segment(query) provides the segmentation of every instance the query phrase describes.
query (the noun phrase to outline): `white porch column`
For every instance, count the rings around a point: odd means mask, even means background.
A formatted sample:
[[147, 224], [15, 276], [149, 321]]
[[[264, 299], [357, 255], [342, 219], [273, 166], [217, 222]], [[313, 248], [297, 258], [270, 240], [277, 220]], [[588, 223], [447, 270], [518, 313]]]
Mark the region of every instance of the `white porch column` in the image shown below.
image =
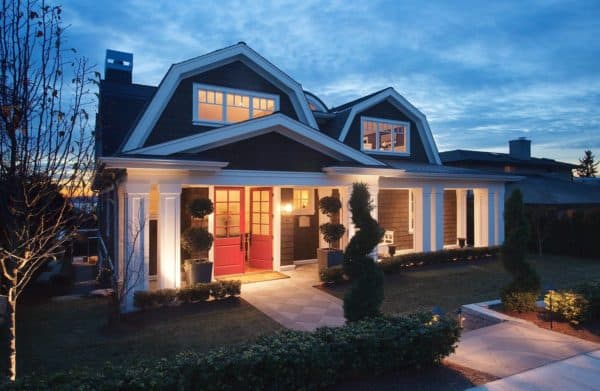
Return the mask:
[[502, 245], [504, 241], [504, 185], [498, 185], [494, 191], [494, 199], [495, 203], [494, 207], [495, 223], [495, 228], [494, 230], [495, 234], [495, 238], [494, 245]]
[[442, 250], [444, 243], [443, 231], [444, 223], [444, 191], [442, 187], [435, 186], [431, 190], [431, 250], [433, 251]]
[[456, 215], [457, 227], [457, 238], [465, 238], [466, 240], [467, 234], [467, 189], [456, 189], [456, 198], [457, 206], [456, 210], [457, 216]]
[[494, 245], [496, 241], [495, 233], [496, 223], [496, 219], [495, 215], [496, 211], [496, 204], [495, 197], [497, 197], [497, 194], [491, 187], [488, 191], [487, 203], [488, 209], [488, 238], [487, 245], [490, 246]]
[[[489, 245], [490, 233], [490, 217], [489, 213], [490, 209], [490, 198], [489, 194], [492, 194], [492, 222], [493, 220], [493, 193], [489, 192], [487, 188], [479, 188], [473, 189], [474, 197], [474, 247], [483, 247]], [[492, 239], [493, 237], [493, 224], [492, 226]]]
[[416, 252], [427, 252], [431, 250], [431, 186], [424, 186], [420, 188], [413, 188], [414, 210], [414, 234], [413, 238], [414, 242], [414, 248]]
[[272, 224], [273, 236], [273, 268], [276, 272], [281, 270], [281, 217], [282, 213], [281, 208], [281, 187], [275, 185], [272, 190], [273, 191], [272, 202], [272, 206], [273, 220]]
[[125, 197], [125, 235], [124, 256], [122, 259], [122, 282], [124, 286], [125, 297], [122, 305], [125, 312], [134, 311], [133, 298], [135, 291], [148, 289], [149, 240], [148, 212], [149, 206], [149, 196], [150, 188], [149, 184], [126, 184]]
[[[331, 196], [332, 192], [331, 188], [318, 188], [318, 198], [315, 202], [315, 207], [317, 211], [318, 215], [318, 222], [319, 228], [323, 224], [329, 222], [329, 219], [326, 214], [321, 213], [319, 209], [319, 200], [326, 196]], [[319, 248], [327, 248], [328, 246], [319, 230]]]
[[[379, 221], [378, 208], [378, 196], [379, 188], [378, 184], [369, 183], [368, 187], [372, 202], [373, 208], [371, 211], [371, 217], [376, 220]], [[371, 256], [374, 260], [378, 260], [378, 252], [379, 244], [373, 250]]]
[[159, 209], [158, 232], [159, 240], [158, 247], [160, 256], [158, 262], [159, 271], [158, 278], [160, 288], [177, 288], [181, 286], [180, 234], [181, 228], [180, 216], [181, 192], [181, 184], [161, 184], [159, 187]]
[[[208, 224], [207, 231], [213, 235], [215, 234], [214, 229], [214, 217], [215, 213], [214, 212], [207, 216]], [[209, 262], [213, 262], [213, 265], [211, 277], [211, 281], [215, 280], [214, 279], [214, 242], [209, 250], [208, 254], [208, 258]], [[214, 200], [215, 194], [214, 186], [208, 186], [208, 197], [212, 202], [216, 209], [215, 198]]]
[[347, 232], [344, 247], [347, 245], [355, 233], [355, 227], [352, 221], [352, 214], [350, 210], [348, 205], [353, 189], [352, 185], [348, 185], [340, 188], [340, 194], [342, 205], [342, 214], [340, 222], [346, 226], [346, 230]]

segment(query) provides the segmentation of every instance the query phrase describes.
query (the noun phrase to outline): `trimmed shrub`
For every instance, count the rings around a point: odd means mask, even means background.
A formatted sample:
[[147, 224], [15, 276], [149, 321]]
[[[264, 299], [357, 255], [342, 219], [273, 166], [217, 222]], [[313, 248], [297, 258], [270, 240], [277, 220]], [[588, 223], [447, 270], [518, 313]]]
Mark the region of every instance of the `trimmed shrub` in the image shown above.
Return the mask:
[[588, 303], [582, 294], [576, 293], [572, 291], [550, 291], [544, 296], [545, 310], [558, 314], [571, 323], [576, 325], [583, 321], [588, 313]]
[[352, 286], [344, 297], [344, 315], [349, 322], [380, 315], [379, 309], [383, 300], [383, 273], [375, 264], [371, 254], [384, 235], [384, 231], [371, 215], [373, 205], [367, 184], [362, 183], [354, 183], [349, 205], [352, 221], [357, 230], [347, 246], [344, 255], [343, 269], [352, 282]]
[[345, 280], [345, 275], [342, 266], [335, 266], [333, 267], [327, 268], [320, 271], [320, 280], [326, 283], [339, 283]]
[[219, 281], [203, 284], [197, 284], [191, 287], [186, 287], [178, 289], [161, 289], [153, 291], [136, 291], [134, 294], [134, 305], [142, 310], [174, 304], [176, 302], [189, 303], [206, 301], [211, 297], [216, 300], [239, 295], [241, 291], [241, 283], [238, 279], [234, 281]]
[[198, 227], [191, 227], [184, 231], [181, 237], [181, 246], [183, 249], [191, 254], [196, 254], [199, 252], [209, 250], [212, 245], [214, 240], [213, 235], [204, 228]]
[[307, 332], [287, 330], [258, 338], [255, 342], [215, 349], [207, 353], [186, 352], [178, 354], [174, 359], [140, 362], [128, 367], [117, 365], [108, 365], [103, 371], [79, 370], [57, 373], [47, 377], [37, 376], [21, 377], [16, 383], [6, 384], [8, 389], [56, 389], [60, 390], [81, 389], [152, 390], [172, 389], [241, 390], [270, 389], [274, 390], [323, 389], [341, 381], [363, 376], [374, 376], [404, 368], [428, 366], [437, 363], [454, 351], [460, 332], [456, 319], [444, 318], [434, 321], [429, 313], [398, 317], [381, 317], [357, 321], [338, 328], [321, 328], [314, 332]]
[[210, 287], [205, 284], [197, 284], [196, 286], [181, 288], [177, 293], [177, 297], [181, 302], [186, 303], [190, 303], [194, 302], [205, 301], [209, 299], [210, 293]]
[[337, 241], [342, 238], [346, 231], [344, 224], [328, 222], [323, 224], [319, 228], [321, 233], [325, 241], [329, 245], [329, 249]]
[[535, 310], [537, 298], [540, 292], [540, 279], [534, 268], [526, 261], [527, 247], [529, 239], [529, 226], [524, 213], [522, 195], [520, 191], [516, 188], [507, 201], [504, 214], [506, 229], [506, 237], [500, 253], [505, 270], [512, 275], [513, 279], [507, 286], [502, 289], [500, 296], [506, 310], [521, 312]]
[[473, 261], [497, 256], [500, 250], [500, 246], [491, 246], [493, 247], [470, 248], [452, 249], [429, 252], [412, 253], [399, 255], [381, 260], [377, 265], [384, 273], [389, 274], [397, 272], [405, 268], [419, 266], [458, 262]]

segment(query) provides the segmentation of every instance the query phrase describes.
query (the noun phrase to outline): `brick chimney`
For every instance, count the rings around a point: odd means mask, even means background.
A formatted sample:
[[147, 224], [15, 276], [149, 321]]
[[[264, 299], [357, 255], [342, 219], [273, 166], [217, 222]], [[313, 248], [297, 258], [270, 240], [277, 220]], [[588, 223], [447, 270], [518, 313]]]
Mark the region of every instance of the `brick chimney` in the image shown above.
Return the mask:
[[126, 84], [132, 84], [133, 55], [134, 54], [107, 49], [106, 53], [105, 68], [105, 80], [108, 81]]
[[522, 136], [517, 139], [509, 141], [509, 156], [513, 157], [518, 159], [527, 160], [531, 158], [531, 141]]

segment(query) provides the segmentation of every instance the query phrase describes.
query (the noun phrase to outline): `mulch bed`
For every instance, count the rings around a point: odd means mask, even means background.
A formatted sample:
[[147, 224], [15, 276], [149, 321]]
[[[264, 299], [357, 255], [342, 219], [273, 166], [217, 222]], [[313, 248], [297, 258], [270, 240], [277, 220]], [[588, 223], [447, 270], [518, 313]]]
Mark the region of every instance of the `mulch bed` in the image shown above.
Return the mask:
[[501, 305], [497, 305], [489, 308], [496, 311], [501, 312], [507, 315], [525, 320], [536, 325], [538, 327], [568, 335], [594, 342], [600, 343], [600, 320], [590, 321], [585, 321], [578, 325], [574, 325], [555, 316], [554, 314], [551, 329], [551, 324], [549, 314], [545, 309], [539, 308], [535, 311], [522, 313], [514, 312], [508, 312], [503, 310]]

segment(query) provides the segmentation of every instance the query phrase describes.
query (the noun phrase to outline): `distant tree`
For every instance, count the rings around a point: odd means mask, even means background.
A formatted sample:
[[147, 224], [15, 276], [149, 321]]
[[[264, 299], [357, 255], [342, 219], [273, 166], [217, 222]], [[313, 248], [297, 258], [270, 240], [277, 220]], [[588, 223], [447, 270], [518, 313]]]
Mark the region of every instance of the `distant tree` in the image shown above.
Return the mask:
[[534, 310], [537, 298], [540, 292], [540, 279], [533, 266], [526, 261], [527, 247], [530, 235], [530, 230], [524, 210], [521, 190], [515, 189], [506, 202], [504, 216], [506, 232], [505, 240], [500, 253], [504, 268], [513, 278], [509, 284], [502, 289], [500, 296], [506, 310], [521, 312]]
[[585, 150], [584, 157], [579, 159], [580, 165], [576, 168], [576, 172], [579, 177], [595, 177], [597, 173], [597, 167], [599, 163], [594, 161], [595, 158], [591, 150]]
[[347, 321], [354, 321], [380, 314], [380, 307], [383, 300], [383, 275], [380, 269], [376, 266], [371, 254], [384, 235], [384, 231], [370, 214], [373, 208], [370, 194], [367, 185], [363, 183], [354, 183], [352, 192], [349, 202], [349, 206], [352, 217], [352, 221], [356, 228], [356, 232], [347, 245], [344, 255], [343, 269], [352, 282], [352, 286], [344, 297], [344, 313]]
[[90, 85], [89, 68], [86, 60], [75, 57], [74, 51], [63, 49], [64, 30], [61, 20], [61, 7], [48, 5], [43, 1], [14, 1], [3, 1], [0, 5], [0, 253], [1, 291], [7, 298], [10, 315], [8, 319], [10, 379], [15, 381], [17, 352], [16, 335], [16, 321], [17, 299], [27, 285], [47, 261], [63, 257], [65, 243], [69, 241], [82, 220], [82, 213], [75, 213], [71, 200], [85, 194], [93, 165], [93, 139], [88, 124], [88, 115], [84, 108], [87, 96], [94, 97], [88, 89]]

